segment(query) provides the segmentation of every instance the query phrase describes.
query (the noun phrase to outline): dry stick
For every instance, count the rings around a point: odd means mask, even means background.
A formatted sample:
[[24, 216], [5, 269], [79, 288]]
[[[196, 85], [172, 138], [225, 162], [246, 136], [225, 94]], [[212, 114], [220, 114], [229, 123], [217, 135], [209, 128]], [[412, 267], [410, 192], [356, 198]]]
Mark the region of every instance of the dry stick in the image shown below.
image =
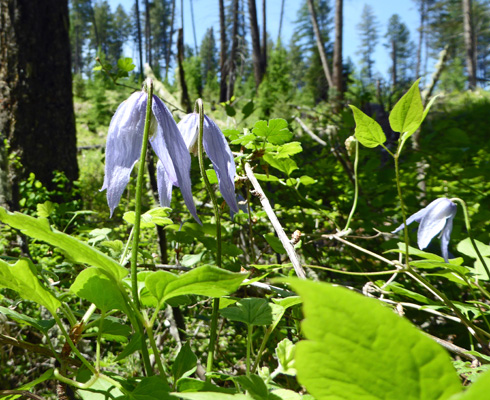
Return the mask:
[[269, 201], [255, 176], [248, 161], [245, 165], [245, 170], [248, 178], [254, 187], [255, 195], [259, 197], [259, 199], [281, 242], [286, 251], [298, 277], [302, 279], [306, 279], [306, 275], [298, 256], [284, 231], [271, 206]]
[[309, 129], [299, 117], [294, 117], [295, 121], [300, 125], [304, 132], [305, 132], [314, 140], [323, 146], [327, 146], [327, 142], [326, 142]]

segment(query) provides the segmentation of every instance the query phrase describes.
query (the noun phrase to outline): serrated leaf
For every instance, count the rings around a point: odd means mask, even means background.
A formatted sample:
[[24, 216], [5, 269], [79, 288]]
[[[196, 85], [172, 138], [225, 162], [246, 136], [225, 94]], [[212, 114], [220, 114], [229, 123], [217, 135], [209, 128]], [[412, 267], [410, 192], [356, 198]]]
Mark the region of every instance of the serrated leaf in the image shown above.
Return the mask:
[[93, 303], [101, 310], [106, 312], [115, 309], [126, 311], [126, 304], [119, 288], [114, 281], [104, 274], [103, 275], [98, 268], [92, 267], [84, 270], [79, 274], [70, 288], [71, 291], [79, 297], [84, 299]]
[[294, 170], [298, 169], [298, 167], [295, 161], [289, 158], [278, 159], [273, 156], [269, 154], [265, 154], [263, 157], [264, 161], [265, 161], [270, 165], [275, 168], [283, 172], [287, 175], [289, 176]]
[[463, 392], [458, 393], [453, 396], [451, 396], [449, 400], [479, 400], [486, 399], [490, 391], [490, 371], [486, 371], [488, 372], [483, 373], [480, 377]]
[[290, 141], [293, 135], [289, 130], [287, 121], [283, 119], [273, 119], [268, 121], [258, 121], [256, 122], [252, 131], [255, 135], [261, 137], [265, 137], [269, 142], [273, 144], [280, 145]]
[[116, 279], [121, 279], [127, 275], [128, 271], [108, 256], [85, 243], [77, 239], [50, 227], [49, 222], [45, 219], [37, 219], [33, 217], [18, 213], [10, 213], [0, 206], [0, 221], [20, 231], [31, 238], [38, 239], [61, 249], [75, 261], [81, 263], [86, 264], [103, 269], [110, 274]]
[[37, 215], [42, 218], [48, 218], [52, 213], [55, 209], [55, 205], [50, 201], [47, 201], [41, 204], [37, 204], [36, 209], [37, 207]]
[[56, 298], [39, 283], [35, 267], [30, 260], [24, 259], [20, 259], [13, 265], [11, 265], [0, 259], [0, 288], [7, 288], [15, 291], [24, 299], [32, 301], [47, 308], [54, 316], [58, 308], [61, 304]]
[[[153, 228], [157, 225], [162, 226], [173, 224], [172, 223], [171, 219], [167, 217], [169, 208], [157, 207], [148, 211], [141, 215], [140, 226], [142, 229], [147, 228]], [[130, 224], [134, 225], [135, 219], [135, 211], [130, 211], [123, 214], [123, 219]]]
[[250, 143], [254, 141], [256, 138], [256, 137], [253, 133], [249, 133], [231, 141], [231, 144], [237, 144], [245, 146]]
[[196, 371], [197, 367], [197, 359], [196, 355], [192, 351], [188, 342], [186, 342], [181, 348], [178, 354], [172, 367], [172, 373], [174, 378], [174, 382], [176, 382], [183, 377], [187, 377], [191, 375]]
[[125, 72], [129, 72], [135, 69], [137, 67], [136, 66], [133, 62], [132, 58], [121, 58], [117, 61], [117, 65], [119, 69], [125, 71]]
[[299, 153], [303, 150], [300, 142], [289, 142], [279, 147], [275, 156], [275, 157], [279, 159], [282, 158], [286, 158]]
[[356, 125], [355, 132], [355, 136], [360, 143], [366, 147], [373, 148], [385, 143], [386, 137], [381, 127], [375, 120], [370, 117], [353, 105], [349, 105], [353, 112]]
[[420, 79], [418, 79], [396, 104], [390, 113], [389, 118], [390, 125], [394, 132], [406, 133], [407, 137], [414, 133], [421, 124], [424, 111], [420, 94], [419, 86]]
[[235, 321], [246, 323], [248, 325], [267, 325], [271, 324], [273, 320], [272, 315], [272, 309], [269, 303], [265, 299], [257, 298], [247, 298], [241, 300], [234, 306], [220, 310], [221, 314], [226, 318]]
[[286, 338], [279, 342], [277, 346], [275, 351], [280, 367], [281, 373], [292, 376], [296, 376], [296, 370], [294, 367], [295, 363], [294, 359], [295, 353], [295, 346], [290, 340]]
[[[303, 331], [307, 339], [296, 344], [296, 367], [298, 380], [317, 400], [338, 399], [364, 399], [445, 400], [460, 391], [461, 385], [453, 367], [449, 356], [442, 347], [420, 332], [406, 320], [398, 316], [375, 300], [363, 296], [346, 289], [312, 281], [293, 279], [287, 280], [303, 300], [303, 307], [305, 319], [302, 323]], [[347, 358], [350, 362], [344, 363]]]

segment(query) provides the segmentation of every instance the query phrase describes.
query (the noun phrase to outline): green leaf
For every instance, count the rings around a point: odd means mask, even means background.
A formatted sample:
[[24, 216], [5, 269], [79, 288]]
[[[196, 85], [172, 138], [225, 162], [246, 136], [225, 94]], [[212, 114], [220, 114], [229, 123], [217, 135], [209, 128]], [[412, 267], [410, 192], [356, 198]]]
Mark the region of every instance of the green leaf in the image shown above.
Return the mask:
[[375, 120], [370, 117], [353, 105], [349, 105], [353, 112], [356, 125], [355, 132], [355, 136], [360, 143], [366, 147], [371, 148], [377, 147], [377, 146], [382, 144], [386, 141], [386, 137], [381, 127]]
[[406, 133], [405, 138], [407, 138], [416, 131], [422, 122], [423, 113], [424, 113], [422, 102], [419, 89], [419, 85], [420, 79], [418, 79], [401, 99], [397, 103], [394, 107], [389, 116], [390, 125], [394, 132]]
[[169, 394], [170, 388], [168, 384], [162, 377], [158, 376], [150, 376], [142, 379], [131, 393], [131, 397], [126, 397], [123, 399], [132, 400], [178, 400], [174, 397]]
[[457, 394], [453, 396], [451, 396], [449, 400], [480, 400], [488, 398], [488, 394], [490, 393], [490, 371], [488, 371], [483, 374], [471, 385], [463, 392]]
[[0, 288], [7, 288], [15, 291], [24, 299], [32, 301], [45, 307], [50, 311], [52, 315], [55, 315], [58, 308], [61, 304], [56, 298], [39, 283], [35, 267], [30, 260], [24, 259], [20, 259], [13, 266], [0, 259]]
[[[153, 228], [157, 225], [162, 226], [173, 224], [170, 218], [168, 218], [170, 208], [157, 207], [150, 210], [141, 215], [140, 224], [140, 228]], [[123, 214], [123, 219], [130, 224], [134, 225], [135, 219], [135, 211], [130, 211]]]
[[232, 393], [230, 394], [237, 392], [233, 389], [229, 388], [223, 388], [215, 385], [209, 382], [191, 378], [182, 378], [177, 381], [176, 387], [179, 392], [211, 392]]
[[99, 269], [92, 267], [84, 270], [79, 274], [70, 288], [71, 291], [79, 297], [84, 299], [93, 303], [101, 310], [106, 312], [115, 309], [126, 311], [126, 306], [123, 295], [121, 293], [119, 288], [116, 283], [104, 274], [101, 274]]
[[272, 315], [272, 309], [269, 303], [265, 299], [259, 298], [247, 298], [241, 300], [234, 306], [220, 310], [221, 314], [226, 318], [231, 320], [245, 323], [248, 325], [267, 325], [271, 324], [273, 320]]
[[277, 390], [272, 390], [271, 393], [275, 396], [279, 397], [282, 400], [300, 400], [303, 398], [300, 394], [288, 389], [275, 389]]
[[283, 119], [273, 119], [268, 121], [258, 121], [256, 122], [252, 131], [255, 135], [261, 137], [265, 137], [270, 143], [278, 145], [283, 144], [290, 141], [293, 135], [289, 130], [287, 121]]
[[145, 282], [147, 289], [160, 301], [165, 301], [174, 297], [191, 294], [212, 297], [219, 297], [231, 294], [238, 289], [242, 281], [246, 278], [246, 274], [233, 273], [213, 266], [203, 266], [194, 269], [179, 276], [177, 276], [165, 271], [158, 271], [148, 276]]
[[239, 144], [245, 146], [250, 143], [254, 141], [256, 138], [256, 137], [253, 133], [249, 133], [238, 137], [238, 138], [231, 141], [231, 144]]
[[[99, 377], [95, 382], [91, 385], [89, 390], [84, 390], [78, 389], [76, 392], [80, 395], [83, 400], [95, 400], [122, 399], [124, 394], [112, 383]], [[88, 381], [92, 376], [91, 372], [84, 368], [79, 368], [77, 375], [77, 381], [84, 383]]]
[[275, 157], [279, 159], [282, 158], [286, 158], [299, 153], [303, 150], [300, 142], [290, 142], [283, 145], [279, 148]]
[[281, 180], [277, 177], [273, 175], [268, 175], [256, 173], [254, 173], [255, 177], [260, 181], [266, 181], [277, 182]]
[[270, 154], [265, 154], [263, 157], [264, 161], [265, 161], [273, 167], [285, 173], [285, 174], [289, 176], [294, 170], [298, 169], [298, 167], [295, 161], [289, 158], [285, 158], [279, 159], [276, 158]]
[[[102, 324], [102, 336], [107, 339], [119, 342], [127, 342], [131, 332], [130, 326], [121, 323], [119, 319], [111, 316], [105, 318]], [[100, 319], [95, 326], [100, 327]]]
[[25, 323], [36, 328], [42, 332], [47, 333], [49, 329], [53, 327], [55, 323], [55, 319], [45, 320], [37, 320], [33, 318], [23, 314], [21, 314], [11, 309], [0, 306], [0, 313], [8, 316], [14, 320], [21, 323]]
[[300, 179], [300, 183], [306, 186], [308, 186], [316, 183], [317, 181], [317, 180], [308, 176], [304, 175], [299, 178]]
[[[450, 358], [443, 348], [419, 331], [407, 321], [373, 299], [368, 298], [346, 289], [312, 281], [291, 279], [287, 280], [302, 298], [305, 319], [302, 323], [303, 332], [307, 339], [296, 344], [296, 367], [298, 379], [317, 400], [336, 399], [361, 399], [443, 400], [460, 391], [461, 385], [452, 365]], [[350, 362], [344, 363], [347, 358]]]
[[129, 342], [126, 346], [121, 353], [118, 354], [114, 361], [116, 362], [122, 360], [137, 351], [141, 349], [141, 345], [142, 343], [141, 338], [141, 334], [137, 331], [131, 338]]
[[267, 400], [270, 396], [268, 389], [265, 383], [262, 378], [254, 374], [247, 376], [242, 375], [235, 377], [233, 380], [239, 383], [243, 390], [247, 391], [252, 398], [256, 400]]
[[62, 249], [67, 254], [76, 262], [83, 263], [100, 268], [108, 272], [116, 279], [121, 279], [128, 275], [128, 271], [112, 259], [105, 254], [77, 239], [51, 228], [47, 220], [42, 218], [38, 219], [30, 216], [18, 213], [10, 213], [0, 206], [0, 221], [20, 231], [29, 237], [40, 240]]
[[241, 110], [243, 114], [243, 119], [245, 119], [247, 118], [253, 113], [254, 109], [254, 104], [253, 100], [250, 100]]
[[48, 218], [52, 213], [55, 209], [55, 205], [50, 201], [47, 201], [42, 204], [37, 204], [36, 209], [37, 207], [37, 215], [42, 218]]
[[281, 254], [286, 254], [286, 251], [278, 237], [276, 237], [273, 233], [269, 233], [264, 235], [264, 237], [269, 245], [270, 245], [274, 252]]
[[192, 351], [188, 342], [186, 342], [181, 348], [178, 354], [172, 367], [172, 373], [174, 378], [174, 382], [177, 382], [180, 378], [187, 377], [191, 375], [196, 371], [197, 367], [197, 359], [196, 355]]
[[295, 376], [296, 374], [296, 370], [294, 367], [295, 363], [294, 359], [295, 353], [295, 346], [290, 340], [286, 338], [279, 342], [277, 346], [275, 351], [279, 364], [281, 373], [288, 375]]
[[118, 68], [126, 72], [130, 72], [131, 71], [136, 67], [134, 63], [133, 62], [132, 58], [120, 58], [117, 63]]
[[207, 169], [206, 171], [206, 175], [208, 179], [210, 184], [216, 184], [219, 182], [218, 179], [217, 175], [214, 169]]
[[[458, 252], [475, 259], [479, 258], [471, 242], [471, 238], [466, 238], [458, 243], [457, 248]], [[476, 248], [477, 247], [481, 255], [485, 257], [490, 257], [490, 246], [483, 243], [475, 239]]]
[[227, 116], [232, 117], [234, 117], [236, 115], [236, 111], [234, 107], [228, 104], [225, 104], [225, 109]]

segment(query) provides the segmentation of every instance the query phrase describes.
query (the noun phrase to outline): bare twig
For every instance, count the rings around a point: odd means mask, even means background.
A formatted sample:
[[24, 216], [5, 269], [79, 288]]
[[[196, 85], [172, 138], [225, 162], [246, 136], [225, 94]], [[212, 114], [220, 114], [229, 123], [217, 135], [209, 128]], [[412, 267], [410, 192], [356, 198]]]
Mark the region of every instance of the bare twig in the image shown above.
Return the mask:
[[326, 142], [318, 136], [306, 126], [306, 124], [298, 117], [294, 117], [294, 120], [301, 126], [302, 130], [308, 134], [311, 138], [323, 146], [327, 146], [327, 142]]
[[271, 206], [269, 201], [255, 176], [249, 163], [245, 163], [245, 169], [247, 176], [254, 187], [255, 193], [258, 197], [281, 242], [286, 251], [298, 277], [302, 279], [306, 279], [306, 274], [294, 249], [289, 239], [285, 233]]

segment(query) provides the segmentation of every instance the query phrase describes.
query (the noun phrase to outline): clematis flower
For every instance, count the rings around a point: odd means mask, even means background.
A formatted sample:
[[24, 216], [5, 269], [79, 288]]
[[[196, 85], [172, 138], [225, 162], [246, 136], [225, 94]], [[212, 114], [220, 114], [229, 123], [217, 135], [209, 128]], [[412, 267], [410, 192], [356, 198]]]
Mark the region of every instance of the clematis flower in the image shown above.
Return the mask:
[[[140, 157], [144, 130], [148, 94], [140, 91], [134, 93], [118, 107], [111, 121], [108, 134], [106, 148], [106, 158], [104, 182], [101, 191], [107, 189], [107, 200], [112, 215], [120, 200], [122, 194], [129, 181], [132, 169]], [[200, 223], [192, 196], [190, 175], [191, 161], [189, 153], [175, 122], [170, 112], [161, 100], [153, 94], [150, 130], [150, 144], [159, 159], [157, 166], [157, 180], [161, 206], [170, 206], [171, 192], [172, 186], [179, 186], [185, 202], [193, 217]]]
[[[205, 151], [212, 163], [217, 175], [220, 192], [233, 213], [238, 213], [238, 207], [236, 199], [234, 181], [236, 170], [233, 156], [226, 140], [223, 134], [217, 125], [208, 117], [204, 115], [203, 134], [203, 146]], [[178, 123], [178, 127], [183, 137], [188, 150], [195, 155], [197, 155], [198, 143], [199, 121], [199, 113], [192, 113], [187, 115]]]
[[[439, 198], [432, 202], [426, 207], [409, 217], [406, 222], [408, 225], [415, 221], [420, 223], [417, 236], [418, 246], [421, 250], [425, 249], [433, 238], [440, 233], [441, 243], [441, 252], [446, 263], [448, 262], [448, 245], [453, 225], [453, 221], [457, 211], [457, 205], [447, 198]], [[391, 233], [396, 233], [403, 229], [405, 225], [401, 224], [397, 229]]]

